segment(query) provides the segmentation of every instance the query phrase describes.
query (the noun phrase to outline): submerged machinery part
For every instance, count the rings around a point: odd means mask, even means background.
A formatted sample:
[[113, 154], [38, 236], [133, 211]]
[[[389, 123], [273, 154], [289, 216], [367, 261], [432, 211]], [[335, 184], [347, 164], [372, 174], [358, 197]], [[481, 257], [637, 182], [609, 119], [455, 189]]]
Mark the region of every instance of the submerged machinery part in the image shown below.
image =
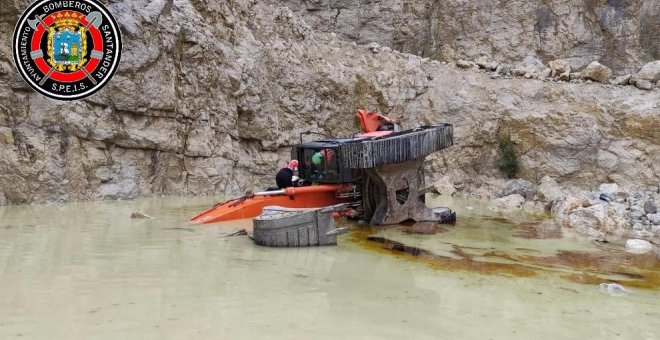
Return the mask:
[[353, 190], [344, 190], [336, 193], [338, 198], [364, 202], [358, 213], [373, 225], [393, 224], [412, 219], [418, 222], [452, 220], [451, 215], [444, 214], [440, 216], [424, 204], [424, 178], [422, 164], [427, 155], [453, 145], [453, 126], [449, 124], [436, 124], [399, 132], [395, 132], [375, 137], [365, 137], [316, 141], [297, 145], [292, 150], [292, 158], [300, 160], [300, 178], [306, 181], [327, 184], [350, 183], [354, 185]]
[[321, 208], [308, 208], [304, 209], [288, 208], [275, 206], [265, 207], [262, 214], [253, 219], [253, 239], [256, 244], [273, 247], [298, 247], [332, 245], [337, 245], [337, 235], [348, 232], [348, 228], [336, 228], [332, 214], [345, 208], [343, 204]]
[[343, 161], [348, 163], [353, 168], [363, 169], [362, 173], [364, 216], [372, 225], [393, 224], [411, 220], [419, 222], [426, 221], [449, 222], [455, 221], [455, 214], [448, 209], [439, 210], [426, 207], [424, 199], [425, 187], [423, 168], [423, 161], [428, 154], [453, 145], [453, 127], [449, 124], [428, 126], [389, 135], [384, 137], [342, 144], [342, 151]]
[[400, 163], [388, 164], [365, 170], [364, 181], [364, 203], [365, 217], [372, 225], [395, 224], [410, 220], [419, 222], [426, 221], [435, 221], [439, 222], [444, 219], [435, 213], [433, 209], [427, 208], [423, 200], [424, 194], [422, 190], [425, 186], [422, 165], [425, 157], [420, 157], [416, 159]]

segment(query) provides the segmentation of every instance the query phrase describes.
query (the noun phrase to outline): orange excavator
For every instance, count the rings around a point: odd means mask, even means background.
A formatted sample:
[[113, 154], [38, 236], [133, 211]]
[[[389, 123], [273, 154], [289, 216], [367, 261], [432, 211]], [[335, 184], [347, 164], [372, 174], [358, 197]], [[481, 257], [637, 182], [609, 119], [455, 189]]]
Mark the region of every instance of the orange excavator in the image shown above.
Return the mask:
[[411, 219], [417, 221], [449, 221], [456, 218], [452, 213], [434, 211], [425, 207], [423, 200], [423, 188], [424, 180], [421, 165], [426, 155], [453, 145], [453, 127], [449, 124], [434, 125], [403, 131], [396, 122], [380, 114], [366, 110], [356, 110], [362, 131], [351, 138], [328, 139], [294, 145], [290, 157], [299, 161], [299, 186], [278, 190], [250, 193], [242, 197], [219, 203], [193, 217], [190, 222], [199, 224], [255, 217], [261, 214], [264, 207], [277, 206], [288, 208], [317, 208], [342, 204], [347, 208], [337, 214], [363, 219], [375, 224], [396, 223]]

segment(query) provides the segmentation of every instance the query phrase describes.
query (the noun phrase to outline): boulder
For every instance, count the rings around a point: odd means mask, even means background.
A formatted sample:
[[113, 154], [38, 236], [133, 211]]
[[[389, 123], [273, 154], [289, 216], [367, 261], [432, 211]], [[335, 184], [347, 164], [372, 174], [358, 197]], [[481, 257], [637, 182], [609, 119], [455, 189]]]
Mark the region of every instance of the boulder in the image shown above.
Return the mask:
[[544, 203], [536, 201], [530, 200], [528, 201], [527, 201], [523, 204], [522, 209], [528, 212], [535, 213], [543, 213], [547, 210], [547, 206]]
[[569, 75], [569, 79], [570, 81], [582, 79], [583, 76], [581, 72], [571, 72]]
[[526, 78], [535, 78], [541, 74], [546, 68], [542, 61], [537, 58], [533, 56], [527, 56], [522, 63], [517, 66], [513, 71], [513, 74], [517, 76], [523, 76]]
[[568, 216], [576, 210], [580, 208], [589, 206], [590, 204], [586, 199], [580, 198], [572, 196], [566, 196], [560, 200], [555, 203], [552, 207], [552, 215], [559, 221], [561, 225], [567, 227], [569, 226], [567, 222]]
[[531, 66], [539, 70], [543, 70], [545, 67], [544, 63], [539, 59], [532, 55], [528, 55], [523, 61], [522, 64], [526, 67]]
[[479, 56], [475, 62], [480, 68], [485, 69], [489, 69], [489, 64], [490, 64], [488, 56], [483, 54]]
[[138, 210], [138, 211], [133, 212], [130, 216], [132, 219], [153, 219], [153, 217], [146, 214]]
[[374, 42], [373, 42], [369, 44], [368, 47], [373, 53], [379, 53], [380, 49], [380, 45], [378, 43]]
[[534, 184], [528, 181], [521, 179], [515, 179], [508, 182], [499, 197], [510, 196], [508, 195], [518, 194], [525, 198], [525, 200], [529, 200], [534, 197], [535, 191]]
[[606, 217], [603, 207], [600, 205], [592, 206], [592, 207], [576, 209], [567, 215], [562, 225], [573, 229], [577, 232], [581, 234], [596, 237], [604, 237], [604, 234], [601, 230], [601, 223]]
[[461, 60], [457, 60], [456, 62], [456, 66], [460, 68], [468, 69], [471, 68], [478, 67], [477, 64], [474, 63], [469, 61]]
[[486, 188], [482, 187], [479, 187], [474, 193], [474, 197], [481, 200], [489, 200], [492, 198], [493, 194], [491, 191]]
[[555, 77], [559, 75], [567, 73], [569, 74], [571, 70], [570, 63], [567, 61], [563, 59], [558, 59], [549, 62], [548, 65], [550, 67], [551, 71], [551, 77]]
[[456, 192], [456, 190], [453, 184], [448, 176], [443, 176], [443, 177], [434, 183], [432, 185], [434, 189], [438, 194], [451, 196], [452, 195]]
[[656, 203], [653, 200], [649, 199], [644, 204], [644, 211], [648, 214], [654, 214], [658, 212], [658, 207]]
[[626, 247], [626, 251], [629, 252], [639, 254], [643, 254], [653, 250], [653, 245], [649, 242], [645, 240], [637, 239], [627, 239], [625, 247]]
[[614, 78], [611, 82], [616, 85], [628, 85], [631, 75], [629, 74], [620, 76]]
[[600, 284], [599, 284], [598, 288], [600, 292], [614, 296], [623, 296], [629, 294], [629, 291], [622, 286], [622, 285], [615, 283], [602, 283]]
[[538, 199], [542, 201], [549, 202], [554, 202], [561, 199], [565, 196], [563, 193], [561, 188], [558, 184], [552, 177], [548, 176], [544, 176], [541, 180], [537, 191]]
[[542, 71], [540, 75], [538, 75], [538, 79], [540, 80], [544, 80], [550, 77], [551, 75], [551, 70], [550, 68], [546, 68], [546, 69]]
[[518, 194], [515, 194], [503, 197], [495, 199], [490, 202], [490, 209], [494, 211], [504, 211], [518, 209], [522, 207], [525, 202], [525, 198]]
[[643, 66], [639, 72], [634, 75], [631, 79], [631, 83], [637, 84], [638, 81], [645, 80], [651, 83], [655, 83], [660, 81], [660, 60], [655, 60], [657, 61], [650, 62]]
[[522, 67], [517, 67], [512, 70], [512, 74], [515, 76], [523, 76], [527, 73], [526, 68]]
[[653, 88], [653, 83], [647, 80], [638, 80], [635, 82], [635, 86], [640, 89], [645, 90], [652, 90]]
[[584, 79], [588, 79], [602, 83], [608, 83], [612, 73], [611, 69], [604, 65], [603, 65], [596, 61], [593, 61], [581, 72]]
[[626, 217], [624, 204], [608, 203], [593, 204], [585, 199], [569, 196], [558, 202], [552, 207], [552, 214], [561, 226], [571, 228], [582, 234], [597, 237], [602, 237], [607, 234], [622, 235], [630, 228], [630, 223]]
[[496, 72], [497, 73], [501, 75], [506, 76], [511, 74], [511, 65], [502, 63], [497, 67]]
[[448, 62], [455, 60], [456, 54], [455, 50], [449, 45], [442, 45], [440, 49], [440, 58], [439, 58], [443, 63]]
[[604, 194], [611, 196], [615, 196], [619, 191], [619, 186], [615, 183], [604, 183], [599, 186], [599, 193]]
[[656, 213], [654, 214], [647, 214], [647, 217], [650, 222], [654, 225], [660, 225], [660, 213]]
[[647, 215], [646, 214], [646, 213], [642, 207], [638, 206], [633, 206], [630, 208], [630, 212], [629, 215], [632, 220], [640, 220]]
[[640, 230], [642, 231], [633, 231], [629, 234], [633, 237], [640, 239], [653, 237], [653, 233], [650, 231], [644, 230]]

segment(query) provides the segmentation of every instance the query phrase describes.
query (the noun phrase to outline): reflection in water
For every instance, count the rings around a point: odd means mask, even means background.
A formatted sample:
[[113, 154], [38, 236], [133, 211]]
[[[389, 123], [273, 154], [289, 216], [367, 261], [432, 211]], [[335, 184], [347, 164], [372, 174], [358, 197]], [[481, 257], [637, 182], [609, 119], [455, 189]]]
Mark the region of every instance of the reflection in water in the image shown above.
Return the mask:
[[[657, 258], [622, 253], [616, 243], [605, 250], [566, 231], [559, 237], [530, 216], [481, 215], [486, 211], [476, 202], [457, 201], [449, 204], [460, 212], [458, 222], [438, 233], [410, 233], [401, 226], [373, 229], [341, 221], [354, 231], [339, 238], [339, 246], [292, 249], [259, 248], [244, 236], [226, 237], [241, 229], [251, 229], [250, 219], [204, 226], [188, 225], [187, 219], [216, 200], [209, 198], [167, 198], [161, 199], [0, 208], [0, 324], [0, 338], [84, 339], [88, 338], [155, 339], [169, 338], [290, 339], [391, 339], [410, 338], [503, 339], [539, 337], [552, 338], [656, 338], [659, 325], [660, 293], [657, 288]], [[631, 293], [616, 297], [599, 291], [599, 283], [619, 282]], [[131, 212], [139, 210], [155, 219], [130, 219]]]

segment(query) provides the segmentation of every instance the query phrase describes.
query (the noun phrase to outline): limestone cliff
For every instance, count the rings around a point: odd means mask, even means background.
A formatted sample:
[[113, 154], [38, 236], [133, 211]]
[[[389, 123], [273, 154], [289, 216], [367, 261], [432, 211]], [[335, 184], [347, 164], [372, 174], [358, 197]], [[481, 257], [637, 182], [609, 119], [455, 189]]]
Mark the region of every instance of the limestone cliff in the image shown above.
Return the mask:
[[[628, 86], [562, 83], [521, 79], [491, 79], [489, 75], [394, 51], [377, 53], [328, 33], [318, 32], [282, 2], [178, 0], [108, 1], [108, 5], [121, 25], [125, 45], [120, 69], [107, 87], [88, 99], [75, 102], [56, 102], [34, 93], [17, 74], [11, 58], [11, 32], [27, 1], [15, 1], [0, 7], [0, 203], [27, 203], [37, 201], [135, 197], [156, 194], [234, 194], [271, 185], [277, 166], [288, 157], [290, 146], [298, 141], [300, 132], [310, 130], [336, 136], [348, 136], [357, 129], [353, 117], [355, 107], [370, 107], [400, 120], [405, 128], [433, 122], [455, 123], [455, 146], [429, 160], [429, 176], [435, 178], [446, 172], [461, 190], [472, 190], [501, 177], [496, 168], [498, 132], [510, 131], [522, 155], [521, 176], [534, 181], [549, 174], [567, 186], [586, 187], [610, 180], [631, 187], [660, 182], [660, 90], [644, 91]], [[640, 51], [632, 64], [644, 58]]]
[[660, 59], [660, 52], [657, 42], [660, 38], [660, 5], [659, 1], [631, 0], [542, 0], [529, 1], [511, 0], [482, 1], [448, 0], [444, 1], [426, 0], [417, 1], [385, 0], [352, 1], [348, 0], [285, 0], [284, 3], [302, 15], [305, 20], [316, 29], [326, 32], [335, 32], [349, 40], [354, 40], [364, 44], [375, 42], [402, 51], [441, 60], [449, 61], [457, 58], [473, 60], [483, 54], [504, 62], [513, 63], [521, 60], [528, 55], [536, 55], [546, 62], [561, 58], [568, 60], [574, 70], [583, 67], [595, 59], [613, 68], [618, 73], [631, 72], [648, 61]]

